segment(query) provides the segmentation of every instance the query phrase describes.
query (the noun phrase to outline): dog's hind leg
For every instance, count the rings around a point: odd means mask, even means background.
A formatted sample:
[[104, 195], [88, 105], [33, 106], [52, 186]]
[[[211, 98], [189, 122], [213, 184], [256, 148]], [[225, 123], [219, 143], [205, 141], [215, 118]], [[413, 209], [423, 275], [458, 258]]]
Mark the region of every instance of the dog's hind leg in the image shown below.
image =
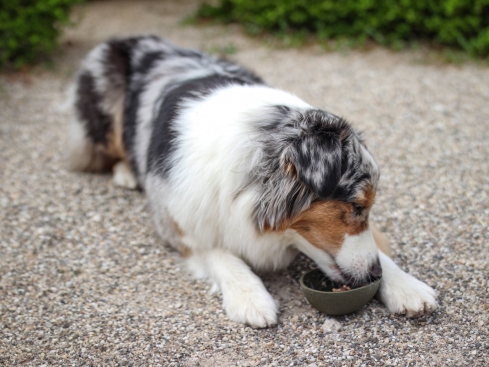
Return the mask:
[[118, 186], [127, 188], [131, 189], [135, 189], [139, 186], [136, 178], [132, 172], [130, 166], [126, 161], [122, 160], [115, 164], [113, 168], [113, 182]]
[[129, 54], [130, 46], [121, 41], [113, 40], [97, 46], [85, 58], [78, 73], [75, 85], [71, 89], [71, 100], [74, 108], [75, 116], [70, 128], [70, 134], [68, 150], [68, 165], [71, 170], [99, 172], [108, 171], [120, 160], [126, 159], [126, 154], [123, 143], [123, 127], [125, 96], [127, 87], [130, 55]]
[[95, 149], [94, 144], [89, 140], [84, 124], [77, 119], [74, 119], [70, 125], [68, 145], [67, 148], [67, 161], [68, 169], [75, 171], [79, 171], [92, 170], [99, 171], [99, 169], [93, 169], [96, 168], [101, 168], [103, 165], [102, 159], [98, 158]]
[[117, 159], [105, 153], [103, 149], [92, 141], [88, 136], [84, 123], [77, 119], [74, 119], [70, 126], [67, 150], [67, 168], [72, 171], [78, 171], [101, 172], [108, 171]]
[[205, 251], [194, 253], [187, 260], [188, 267], [192, 270], [197, 277], [207, 278], [222, 291], [223, 299], [223, 306], [229, 318], [234, 321], [248, 324], [253, 327], [262, 328], [275, 324], [277, 320], [278, 305], [266, 289], [260, 278], [246, 265], [244, 261], [225, 250], [219, 249], [213, 249]]

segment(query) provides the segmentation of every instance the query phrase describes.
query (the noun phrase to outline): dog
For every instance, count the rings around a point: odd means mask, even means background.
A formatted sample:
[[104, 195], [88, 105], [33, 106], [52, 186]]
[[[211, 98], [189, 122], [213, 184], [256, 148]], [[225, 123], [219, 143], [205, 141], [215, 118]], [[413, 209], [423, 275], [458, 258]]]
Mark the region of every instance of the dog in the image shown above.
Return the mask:
[[94, 48], [83, 61], [74, 88], [75, 117], [71, 125], [69, 151], [69, 165], [72, 170], [99, 172], [112, 170], [114, 184], [133, 189], [139, 187], [146, 193], [156, 229], [162, 239], [178, 250], [195, 276], [206, 279], [222, 292], [223, 307], [231, 320], [257, 327], [266, 327], [277, 323], [278, 305], [255, 272], [285, 269], [300, 251], [311, 258], [325, 274], [339, 283], [356, 287], [382, 277], [378, 296], [390, 312], [414, 317], [430, 313], [437, 308], [436, 293], [432, 288], [401, 270], [389, 257], [385, 239], [369, 220], [369, 212], [374, 202], [379, 178], [379, 168], [359, 135], [345, 119], [313, 107], [292, 94], [267, 86], [263, 80], [252, 72], [232, 62], [178, 46], [156, 36], [146, 35], [112, 39]]

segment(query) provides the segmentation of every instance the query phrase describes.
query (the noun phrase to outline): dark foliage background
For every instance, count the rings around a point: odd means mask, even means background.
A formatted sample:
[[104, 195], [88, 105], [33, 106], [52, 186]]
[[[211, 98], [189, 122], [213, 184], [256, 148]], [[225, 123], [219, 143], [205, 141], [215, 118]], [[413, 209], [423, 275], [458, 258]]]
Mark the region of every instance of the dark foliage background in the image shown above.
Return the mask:
[[36, 61], [41, 57], [48, 55], [56, 46], [58, 37], [61, 31], [61, 26], [69, 22], [69, 12], [72, 5], [83, 2], [83, 0], [0, 0], [0, 68], [8, 67], [19, 68], [24, 65], [32, 63]]
[[424, 40], [433, 41], [439, 44], [461, 48], [473, 56], [484, 57], [489, 56], [489, 0], [279, 0], [221, 0], [218, 6], [202, 5], [197, 16], [216, 19], [226, 22], [241, 22], [252, 34], [264, 31], [285, 31], [289, 30], [313, 32], [321, 40], [345, 37], [362, 42], [371, 39], [379, 43], [396, 47], [402, 47], [408, 42]]

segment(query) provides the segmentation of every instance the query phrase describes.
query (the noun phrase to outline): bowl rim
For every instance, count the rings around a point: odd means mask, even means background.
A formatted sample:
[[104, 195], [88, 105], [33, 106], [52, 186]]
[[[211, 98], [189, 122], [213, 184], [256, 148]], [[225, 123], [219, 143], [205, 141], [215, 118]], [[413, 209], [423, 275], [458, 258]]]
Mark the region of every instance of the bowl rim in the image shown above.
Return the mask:
[[[315, 271], [321, 271], [322, 273], [322, 270], [318, 268], [314, 269], [312, 269], [302, 274], [300, 278], [300, 283], [301, 287], [306, 289], [309, 291], [315, 292], [321, 294], [334, 294], [338, 295], [343, 294], [348, 294], [348, 293], [357, 291], [370, 286], [375, 285], [381, 281], [382, 280], [382, 276], [378, 279], [373, 282], [372, 282], [361, 287], [339, 292], [326, 291], [322, 291], [311, 288], [306, 285], [305, 285], [303, 281], [305, 276]], [[325, 275], [326, 277], [331, 280], [326, 274]]]

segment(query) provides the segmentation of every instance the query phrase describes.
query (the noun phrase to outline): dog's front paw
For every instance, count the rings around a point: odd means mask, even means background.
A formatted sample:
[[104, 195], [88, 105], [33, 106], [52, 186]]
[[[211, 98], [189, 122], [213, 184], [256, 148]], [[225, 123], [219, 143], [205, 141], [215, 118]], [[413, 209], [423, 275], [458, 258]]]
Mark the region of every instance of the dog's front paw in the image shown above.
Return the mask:
[[223, 304], [227, 314], [230, 319], [238, 322], [248, 324], [253, 327], [262, 328], [276, 324], [277, 318], [278, 307], [277, 303], [268, 292], [265, 288], [257, 287], [257, 289], [245, 288], [235, 289], [229, 294], [225, 295]]
[[380, 300], [385, 304], [389, 311], [393, 313], [404, 314], [408, 317], [417, 317], [428, 314], [435, 310], [438, 306], [436, 299], [436, 291], [424, 283], [406, 273], [402, 272], [402, 274], [398, 274], [394, 279], [383, 279], [379, 291]]

